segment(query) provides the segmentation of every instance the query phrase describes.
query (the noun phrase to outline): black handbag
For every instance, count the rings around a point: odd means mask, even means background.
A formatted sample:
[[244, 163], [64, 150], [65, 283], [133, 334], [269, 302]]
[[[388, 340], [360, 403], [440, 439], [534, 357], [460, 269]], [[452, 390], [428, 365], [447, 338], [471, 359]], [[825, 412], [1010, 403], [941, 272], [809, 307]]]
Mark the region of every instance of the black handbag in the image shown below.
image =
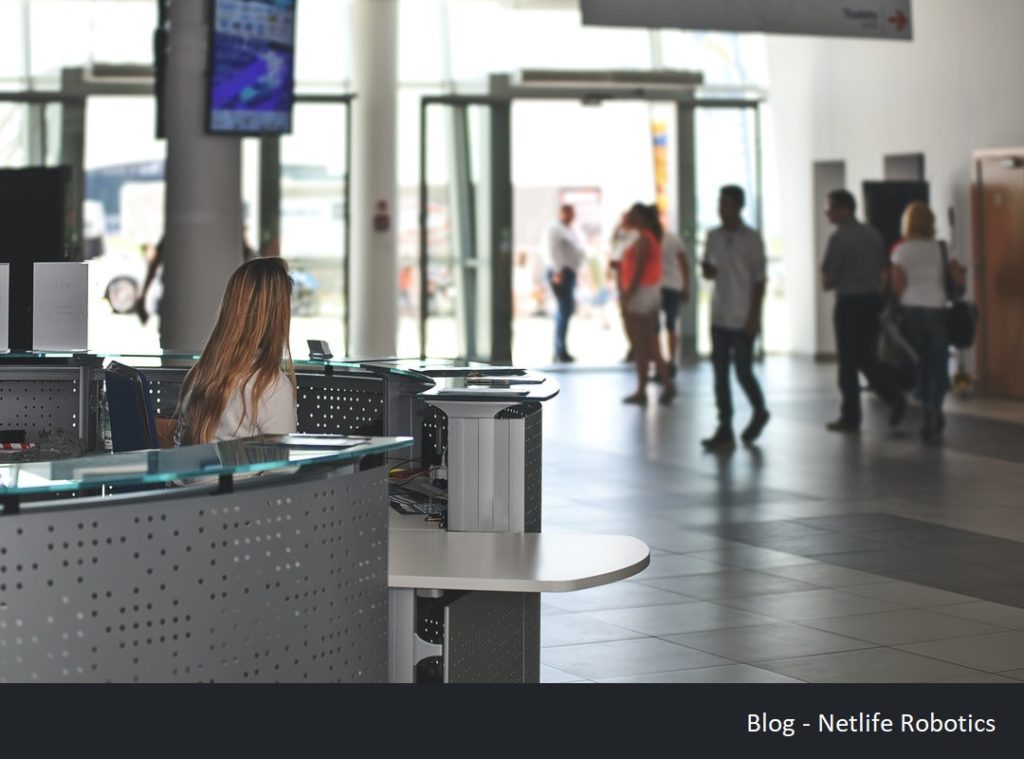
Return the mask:
[[974, 343], [978, 317], [978, 312], [976, 306], [963, 298], [965, 287], [959, 286], [954, 282], [950, 268], [948, 252], [945, 242], [939, 241], [943, 260], [944, 281], [947, 297], [949, 301], [946, 313], [947, 340], [949, 344], [958, 349], [970, 348]]

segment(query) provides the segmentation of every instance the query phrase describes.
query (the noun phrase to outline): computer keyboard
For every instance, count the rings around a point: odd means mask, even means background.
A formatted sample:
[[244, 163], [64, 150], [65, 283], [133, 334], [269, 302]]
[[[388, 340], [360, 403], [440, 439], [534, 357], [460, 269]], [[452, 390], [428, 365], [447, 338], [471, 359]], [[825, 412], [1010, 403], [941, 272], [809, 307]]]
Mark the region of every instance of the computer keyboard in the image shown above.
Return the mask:
[[405, 482], [391, 482], [389, 492], [391, 506], [401, 513], [406, 514], [439, 515], [447, 512], [447, 492], [435, 486], [425, 478], [415, 478]]
[[392, 482], [392, 490], [398, 489], [405, 492], [419, 494], [431, 499], [440, 499], [447, 500], [447, 490], [435, 486], [426, 476], [411, 478], [406, 481], [402, 481]]

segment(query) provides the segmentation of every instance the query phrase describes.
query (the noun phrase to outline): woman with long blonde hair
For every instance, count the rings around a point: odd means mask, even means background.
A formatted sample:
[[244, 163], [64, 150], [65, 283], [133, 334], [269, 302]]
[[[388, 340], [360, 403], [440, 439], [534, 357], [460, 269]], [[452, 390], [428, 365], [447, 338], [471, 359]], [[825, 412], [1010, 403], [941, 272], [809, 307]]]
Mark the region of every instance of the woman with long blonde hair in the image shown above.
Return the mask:
[[958, 262], [949, 258], [945, 243], [936, 240], [935, 216], [926, 203], [915, 201], [906, 207], [902, 220], [904, 241], [895, 248], [892, 257], [892, 286], [900, 299], [904, 333], [919, 354], [918, 377], [918, 394], [925, 414], [920, 436], [926, 443], [941, 437], [946, 421], [941, 407], [949, 387], [949, 347], [946, 324], [946, 306], [952, 290], [964, 286], [966, 271]]
[[229, 280], [220, 307], [216, 324], [198, 361], [185, 377], [179, 398], [176, 445], [184, 445], [217, 442], [261, 434], [287, 434], [297, 431], [295, 373], [288, 345], [290, 326], [292, 282], [284, 259], [271, 257], [251, 260], [237, 269]]

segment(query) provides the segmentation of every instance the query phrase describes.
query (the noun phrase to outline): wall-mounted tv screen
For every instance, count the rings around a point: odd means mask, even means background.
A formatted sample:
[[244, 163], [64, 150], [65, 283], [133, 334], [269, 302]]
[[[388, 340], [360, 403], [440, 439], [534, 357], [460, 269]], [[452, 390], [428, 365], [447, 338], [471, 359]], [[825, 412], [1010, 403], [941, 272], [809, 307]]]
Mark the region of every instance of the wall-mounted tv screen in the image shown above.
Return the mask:
[[294, 90], [294, 45], [296, 0], [212, 0], [209, 49], [207, 129], [212, 134], [283, 134], [291, 131]]

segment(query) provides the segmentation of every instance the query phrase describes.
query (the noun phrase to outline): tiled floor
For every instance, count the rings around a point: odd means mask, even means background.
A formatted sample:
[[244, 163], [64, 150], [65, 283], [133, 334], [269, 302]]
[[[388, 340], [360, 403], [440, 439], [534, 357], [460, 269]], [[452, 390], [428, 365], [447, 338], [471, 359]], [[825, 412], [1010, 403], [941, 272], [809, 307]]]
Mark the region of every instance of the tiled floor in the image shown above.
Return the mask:
[[[897, 432], [886, 429], [884, 407], [865, 395], [865, 428], [858, 436], [827, 433], [822, 426], [838, 412], [832, 367], [798, 359], [770, 359], [759, 367], [773, 417], [757, 446], [722, 455], [705, 453], [699, 442], [716, 424], [710, 368], [707, 363], [679, 372], [679, 397], [670, 409], [653, 404], [645, 410], [619, 402], [632, 388], [628, 370], [573, 370], [557, 373], [563, 393], [544, 408], [544, 530], [617, 533], [636, 536], [652, 547], [651, 567], [630, 580], [577, 593], [545, 594], [542, 607], [543, 682], [991, 682], [1024, 681], [1024, 404], [960, 398], [951, 403], [945, 445], [924, 448], [917, 439], [915, 408]], [[736, 388], [737, 426], [742, 427], [749, 412]]]

